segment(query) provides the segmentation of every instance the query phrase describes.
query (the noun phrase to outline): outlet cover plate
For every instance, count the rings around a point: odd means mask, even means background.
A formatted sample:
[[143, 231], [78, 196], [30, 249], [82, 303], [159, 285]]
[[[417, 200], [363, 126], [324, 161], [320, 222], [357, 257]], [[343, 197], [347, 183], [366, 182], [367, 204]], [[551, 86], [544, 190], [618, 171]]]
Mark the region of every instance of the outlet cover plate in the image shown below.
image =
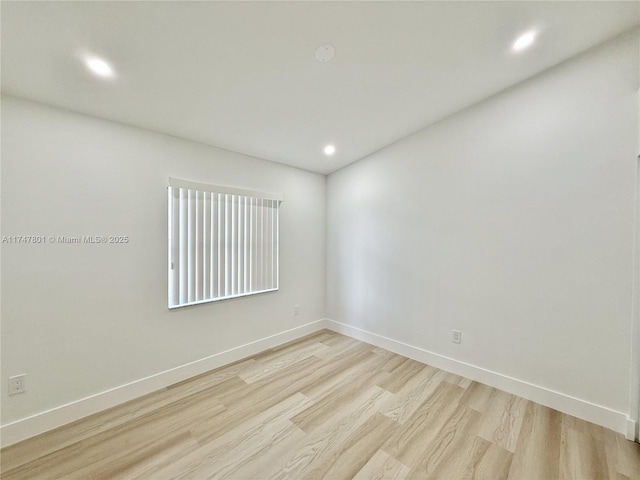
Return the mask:
[[15, 376], [9, 377], [9, 395], [13, 395], [26, 392], [26, 388], [25, 381], [26, 374], [23, 374]]

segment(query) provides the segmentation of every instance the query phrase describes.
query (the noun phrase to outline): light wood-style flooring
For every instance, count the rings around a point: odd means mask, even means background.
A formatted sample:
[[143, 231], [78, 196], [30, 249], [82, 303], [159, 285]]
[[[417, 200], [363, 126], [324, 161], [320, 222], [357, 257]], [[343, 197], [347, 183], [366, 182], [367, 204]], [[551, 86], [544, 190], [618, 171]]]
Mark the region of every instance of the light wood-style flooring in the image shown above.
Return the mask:
[[257, 479], [492, 479], [604, 479], [621, 480], [640, 479], [640, 447], [614, 432], [504, 392], [329, 331], [323, 331], [211, 372], [1, 450], [2, 479], [167, 479], [180, 478]]

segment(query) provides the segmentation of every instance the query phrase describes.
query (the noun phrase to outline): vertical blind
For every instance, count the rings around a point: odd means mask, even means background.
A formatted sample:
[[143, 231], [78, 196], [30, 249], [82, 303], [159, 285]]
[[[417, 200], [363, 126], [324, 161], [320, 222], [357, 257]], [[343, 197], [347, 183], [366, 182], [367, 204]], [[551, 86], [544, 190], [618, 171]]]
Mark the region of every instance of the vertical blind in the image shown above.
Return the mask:
[[168, 306], [172, 308], [275, 290], [279, 287], [279, 207], [283, 196], [227, 187], [200, 184], [176, 179], [169, 179], [169, 285]]

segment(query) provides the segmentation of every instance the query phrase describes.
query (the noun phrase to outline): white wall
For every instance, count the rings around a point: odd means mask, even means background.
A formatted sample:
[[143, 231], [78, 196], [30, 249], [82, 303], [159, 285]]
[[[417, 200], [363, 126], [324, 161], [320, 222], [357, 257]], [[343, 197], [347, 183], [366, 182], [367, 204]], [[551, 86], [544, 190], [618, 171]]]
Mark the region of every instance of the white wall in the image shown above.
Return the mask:
[[[2, 382], [11, 375], [27, 373], [27, 393], [9, 397], [4, 382], [1, 395], [3, 424], [113, 388], [324, 317], [325, 215], [325, 177], [215, 148], [3, 96], [2, 105], [2, 235], [129, 235], [129, 245], [2, 245]], [[168, 311], [167, 306], [167, 184], [168, 176], [285, 194], [281, 210], [281, 287], [277, 292]], [[301, 315], [293, 317], [293, 304], [302, 305]]]
[[[327, 177], [327, 316], [333, 320], [614, 410], [628, 413], [632, 290], [632, 255], [638, 121], [638, 35], [627, 35], [563, 64], [449, 118]], [[463, 342], [459, 346], [450, 341], [452, 328], [463, 330]]]

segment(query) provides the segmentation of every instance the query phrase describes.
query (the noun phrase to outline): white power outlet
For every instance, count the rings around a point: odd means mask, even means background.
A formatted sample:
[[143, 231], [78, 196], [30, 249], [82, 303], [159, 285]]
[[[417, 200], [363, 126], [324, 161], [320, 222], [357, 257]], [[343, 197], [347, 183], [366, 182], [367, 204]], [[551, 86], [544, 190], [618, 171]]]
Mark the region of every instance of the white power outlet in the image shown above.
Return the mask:
[[452, 330], [452, 342], [460, 344], [462, 339], [462, 334], [460, 330]]
[[20, 393], [26, 392], [25, 380], [26, 374], [23, 374], [15, 376], [9, 378], [9, 395], [14, 395]]
[[295, 316], [300, 315], [300, 309], [301, 309], [300, 305], [294, 305], [293, 310], [293, 312]]

